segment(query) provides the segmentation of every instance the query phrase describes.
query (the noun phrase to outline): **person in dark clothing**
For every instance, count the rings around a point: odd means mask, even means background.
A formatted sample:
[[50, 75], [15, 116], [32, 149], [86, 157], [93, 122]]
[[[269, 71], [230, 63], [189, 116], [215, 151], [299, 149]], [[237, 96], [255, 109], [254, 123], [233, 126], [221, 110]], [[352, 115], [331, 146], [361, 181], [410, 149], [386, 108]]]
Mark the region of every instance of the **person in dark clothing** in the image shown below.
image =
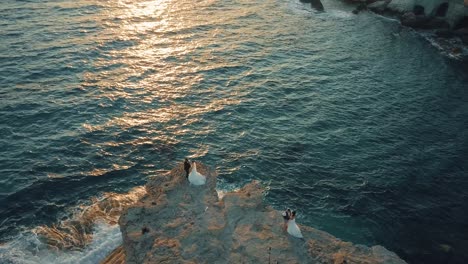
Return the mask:
[[184, 165], [184, 169], [186, 173], [186, 178], [188, 178], [191, 166], [191, 165], [188, 159], [186, 158], [185, 157]]
[[291, 218], [291, 213], [292, 215], [290, 208], [287, 208], [287, 210], [283, 212], [282, 216], [283, 216], [284, 221], [283, 228], [285, 231], [287, 228], [287, 224], [290, 218]]

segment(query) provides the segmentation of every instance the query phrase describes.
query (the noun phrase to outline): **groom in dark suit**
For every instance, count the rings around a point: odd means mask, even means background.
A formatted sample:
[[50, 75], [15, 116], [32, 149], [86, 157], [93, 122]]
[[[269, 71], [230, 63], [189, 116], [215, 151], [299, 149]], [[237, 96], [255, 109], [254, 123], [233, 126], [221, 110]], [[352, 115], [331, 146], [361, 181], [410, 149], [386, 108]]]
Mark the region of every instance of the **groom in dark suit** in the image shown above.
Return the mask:
[[188, 178], [189, 173], [191, 166], [191, 165], [188, 159], [186, 158], [185, 157], [184, 165], [184, 169], [186, 173], [186, 178]]

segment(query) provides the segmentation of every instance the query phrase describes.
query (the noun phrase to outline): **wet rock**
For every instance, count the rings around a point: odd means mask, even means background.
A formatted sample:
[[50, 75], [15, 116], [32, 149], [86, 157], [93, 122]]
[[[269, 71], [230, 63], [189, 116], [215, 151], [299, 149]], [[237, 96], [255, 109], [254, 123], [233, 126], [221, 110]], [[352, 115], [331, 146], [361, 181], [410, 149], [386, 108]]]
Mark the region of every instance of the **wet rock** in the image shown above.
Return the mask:
[[443, 3], [435, 10], [435, 14], [433, 15], [440, 17], [445, 17], [447, 13], [449, 5], [448, 3]]
[[435, 31], [436, 36], [443, 38], [451, 38], [456, 37], [456, 36], [455, 32], [449, 29], [439, 29]]
[[445, 28], [449, 28], [449, 24], [443, 19], [435, 17], [431, 17], [423, 15], [416, 15], [415, 13], [411, 12], [407, 12], [401, 16], [401, 23], [402, 25], [418, 29], [428, 29]]
[[462, 41], [465, 45], [468, 45], [468, 35], [464, 35], [460, 37]]
[[462, 28], [454, 31], [454, 34], [460, 38], [465, 45], [468, 45], [468, 27], [466, 28]]
[[402, 14], [408, 12], [412, 12], [414, 7], [414, 1], [412, 0], [391, 0], [387, 7], [390, 10], [396, 13], [398, 13]]
[[311, 0], [311, 6], [315, 9], [319, 11], [324, 11], [324, 7], [321, 1], [319, 0]]
[[393, 253], [380, 246], [368, 247], [341, 241], [327, 233], [305, 226], [300, 226], [305, 239], [293, 238], [283, 231], [283, 221], [281, 213], [263, 203], [264, 187], [258, 182], [254, 181], [235, 192], [228, 193], [219, 199], [216, 190], [216, 172], [200, 163], [198, 170], [207, 177], [207, 185], [192, 186], [187, 182], [182, 162], [168, 174], [154, 177], [147, 184], [147, 194], [135, 205], [125, 210], [119, 221], [123, 237], [123, 248], [113, 252], [108, 259], [121, 261], [124, 255], [127, 263], [332, 263], [406, 263]]
[[416, 16], [425, 15], [425, 11], [423, 6], [419, 5], [415, 5], [413, 9], [413, 12]]
[[430, 21], [429, 26], [432, 29], [449, 29], [450, 27], [449, 23], [444, 19], [440, 17], [432, 17]]
[[387, 6], [388, 5], [390, 1], [388, 0], [380, 0], [382, 1], [377, 1], [367, 6], [368, 9], [376, 13], [381, 14], [386, 10]]
[[424, 28], [430, 20], [430, 18], [423, 15], [419, 15], [419, 16], [412, 12], [408, 12], [404, 14], [403, 14], [400, 19], [401, 19], [401, 24], [405, 26], [413, 27], [414, 28]]
[[466, 16], [464, 17], [458, 21], [457, 22], [454, 27], [456, 29], [468, 28], [468, 16]]
[[319, 11], [324, 11], [324, 7], [320, 0], [300, 0], [301, 2], [306, 3], [310, 3], [312, 7], [313, 8]]
[[358, 5], [355, 10], [352, 11], [353, 14], [357, 14], [361, 12], [362, 11], [367, 9], [367, 5], [363, 3], [362, 3]]

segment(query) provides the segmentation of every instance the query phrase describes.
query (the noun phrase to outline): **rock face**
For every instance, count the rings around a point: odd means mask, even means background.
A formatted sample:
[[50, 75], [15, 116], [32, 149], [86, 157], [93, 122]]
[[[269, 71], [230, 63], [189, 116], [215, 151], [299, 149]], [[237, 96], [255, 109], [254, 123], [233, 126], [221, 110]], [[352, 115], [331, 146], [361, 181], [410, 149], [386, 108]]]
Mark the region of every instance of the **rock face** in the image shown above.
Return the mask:
[[468, 64], [468, 33], [468, 4], [468, 0], [464, 2], [460, 0], [378, 0], [372, 3], [359, 3], [353, 13], [357, 14], [361, 11], [367, 9], [379, 14], [386, 15], [399, 18], [402, 25], [416, 29], [427, 30], [432, 30], [433, 36], [431, 42], [437, 43], [437, 47], [451, 58], [454, 58], [464, 64]]
[[403, 14], [400, 19], [401, 19], [401, 25], [406, 26], [418, 29], [434, 29], [449, 28], [449, 24], [443, 19], [436, 17], [430, 17], [423, 15], [416, 15], [416, 14], [412, 12], [408, 12], [408, 13]]
[[121, 263], [123, 256], [126, 255], [126, 263], [331, 263], [406, 263], [393, 253], [380, 246], [368, 247], [344, 242], [324, 232], [305, 226], [300, 226], [305, 239], [293, 238], [282, 230], [283, 221], [281, 213], [262, 203], [264, 190], [260, 183], [254, 181], [236, 192], [228, 193], [220, 199], [215, 189], [217, 174], [206, 166], [198, 162], [198, 171], [207, 177], [207, 184], [202, 186], [191, 186], [186, 179], [182, 163], [169, 173], [152, 178], [146, 186], [147, 195], [123, 213], [119, 221], [123, 237], [123, 249], [118, 249], [103, 263], [112, 263], [112, 259], [119, 260], [114, 263]]
[[[421, 27], [423, 20], [426, 21], [423, 27], [428, 28], [440, 27], [441, 24], [447, 25], [447, 27], [454, 27], [468, 15], [468, 7], [460, 0], [379, 0], [368, 6], [369, 9], [378, 13], [385, 13], [401, 15], [404, 14], [413, 14], [418, 17], [418, 21], [414, 24], [418, 27]], [[433, 22], [434, 18], [437, 22]]]

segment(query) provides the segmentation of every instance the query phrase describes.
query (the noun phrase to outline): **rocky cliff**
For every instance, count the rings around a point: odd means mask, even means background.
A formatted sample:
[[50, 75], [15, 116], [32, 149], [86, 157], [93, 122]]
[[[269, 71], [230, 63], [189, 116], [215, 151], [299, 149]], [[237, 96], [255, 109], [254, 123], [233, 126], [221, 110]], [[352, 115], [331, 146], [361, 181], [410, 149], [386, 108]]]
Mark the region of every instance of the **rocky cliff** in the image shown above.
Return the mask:
[[425, 34], [430, 41], [437, 44], [435, 46], [449, 56], [467, 64], [468, 62], [468, 1], [458, 0], [345, 0], [358, 5], [353, 12], [355, 14], [367, 9], [379, 14], [396, 17], [400, 20], [402, 25], [416, 29], [425, 31]]
[[[354, 13], [367, 9], [367, 8], [377, 13], [384, 14], [390, 14], [400, 16], [404, 16], [405, 14], [411, 14], [410, 18], [412, 22], [417, 21], [418, 23], [414, 27], [431, 28], [446, 28], [457, 29], [467, 26], [468, 10], [468, 3], [465, 3], [461, 0], [347, 0], [350, 2], [359, 4]], [[408, 21], [408, 15], [406, 17], [402, 17], [402, 23]]]
[[452, 27], [456, 26], [464, 17], [464, 16], [468, 16], [468, 8], [465, 8], [463, 0], [393, 0], [389, 1], [387, 0], [388, 3], [387, 8], [394, 11], [402, 13], [413, 12], [419, 8], [424, 15], [433, 17], [437, 16], [442, 18]]
[[192, 186], [187, 181], [181, 164], [167, 174], [154, 177], [146, 184], [147, 194], [137, 204], [125, 210], [119, 221], [123, 237], [123, 245], [107, 258], [103, 263], [257, 263], [405, 263], [395, 254], [380, 246], [368, 247], [341, 241], [327, 233], [305, 226], [300, 226], [305, 239], [299, 239], [289, 236], [282, 228], [283, 221], [281, 213], [264, 204], [263, 199], [264, 190], [260, 183], [254, 181], [236, 192], [228, 193], [220, 198], [215, 188], [217, 174], [206, 166], [199, 163], [198, 171], [207, 176], [207, 184], [203, 186]]

